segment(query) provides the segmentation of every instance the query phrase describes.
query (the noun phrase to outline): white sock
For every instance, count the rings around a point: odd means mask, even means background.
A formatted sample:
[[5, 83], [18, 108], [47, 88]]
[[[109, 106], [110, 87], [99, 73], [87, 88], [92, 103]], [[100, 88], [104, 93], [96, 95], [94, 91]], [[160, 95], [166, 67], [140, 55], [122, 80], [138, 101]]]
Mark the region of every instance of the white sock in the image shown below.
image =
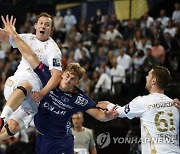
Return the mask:
[[1, 114], [1, 118], [4, 118], [4, 122], [8, 122], [7, 121], [12, 114], [13, 114], [13, 110], [10, 108], [12, 107], [10, 107], [6, 105], [6, 107], [5, 105]]

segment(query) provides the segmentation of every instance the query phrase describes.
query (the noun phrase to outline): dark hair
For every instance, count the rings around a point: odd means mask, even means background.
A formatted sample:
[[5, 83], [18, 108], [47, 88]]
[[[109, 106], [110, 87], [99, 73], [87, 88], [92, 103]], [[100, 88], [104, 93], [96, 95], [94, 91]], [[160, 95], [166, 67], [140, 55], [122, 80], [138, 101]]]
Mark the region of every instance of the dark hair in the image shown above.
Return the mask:
[[156, 78], [157, 82], [157, 86], [162, 89], [165, 89], [170, 83], [172, 79], [171, 75], [168, 69], [162, 66], [154, 66], [153, 69], [152, 76], [154, 76]]
[[51, 19], [52, 21], [52, 29], [54, 27], [54, 23], [53, 16], [50, 15], [50, 14], [43, 12], [39, 14], [36, 18], [34, 23], [37, 23], [40, 17], [47, 17]]

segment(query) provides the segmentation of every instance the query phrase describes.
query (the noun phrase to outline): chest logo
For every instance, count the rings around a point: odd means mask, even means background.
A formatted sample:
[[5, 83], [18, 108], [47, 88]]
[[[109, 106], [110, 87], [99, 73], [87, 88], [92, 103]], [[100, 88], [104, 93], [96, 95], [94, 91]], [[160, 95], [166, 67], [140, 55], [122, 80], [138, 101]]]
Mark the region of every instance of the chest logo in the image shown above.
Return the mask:
[[75, 104], [82, 106], [85, 106], [88, 102], [89, 101], [84, 98], [80, 96], [78, 96], [75, 102]]

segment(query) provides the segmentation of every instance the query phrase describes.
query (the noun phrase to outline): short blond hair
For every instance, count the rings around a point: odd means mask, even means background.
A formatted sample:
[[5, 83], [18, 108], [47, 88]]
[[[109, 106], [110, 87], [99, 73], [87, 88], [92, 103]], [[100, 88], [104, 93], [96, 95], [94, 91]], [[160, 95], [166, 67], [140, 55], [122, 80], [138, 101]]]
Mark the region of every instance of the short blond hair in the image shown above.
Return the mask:
[[69, 63], [65, 70], [65, 72], [68, 71], [74, 74], [75, 74], [75, 77], [76, 75], [79, 79], [80, 80], [83, 76], [85, 73], [86, 72], [84, 68], [81, 67], [79, 63]]

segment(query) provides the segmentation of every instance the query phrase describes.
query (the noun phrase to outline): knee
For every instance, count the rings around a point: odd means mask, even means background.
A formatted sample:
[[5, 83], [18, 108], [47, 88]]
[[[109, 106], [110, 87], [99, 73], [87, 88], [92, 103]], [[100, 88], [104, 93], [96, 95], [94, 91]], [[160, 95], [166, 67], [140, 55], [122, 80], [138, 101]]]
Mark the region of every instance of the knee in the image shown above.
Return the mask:
[[26, 89], [27, 93], [31, 92], [33, 87], [32, 86], [29, 82], [25, 82], [20, 85], [20, 86], [24, 87]]
[[18, 122], [14, 121], [16, 120], [10, 119], [8, 121], [9, 129], [11, 132], [11, 133], [15, 134], [21, 130], [19, 125]]

